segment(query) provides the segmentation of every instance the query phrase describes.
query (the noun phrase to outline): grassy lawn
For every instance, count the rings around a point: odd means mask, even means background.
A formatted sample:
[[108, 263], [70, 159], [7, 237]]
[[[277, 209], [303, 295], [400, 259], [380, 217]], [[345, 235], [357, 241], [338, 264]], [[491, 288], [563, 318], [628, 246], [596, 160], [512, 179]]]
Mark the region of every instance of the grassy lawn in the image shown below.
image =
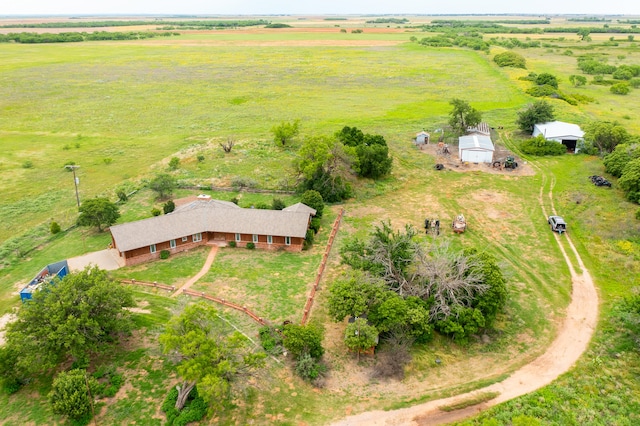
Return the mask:
[[[558, 409], [596, 413], [606, 405], [613, 425], [631, 410], [619, 408], [640, 392], [635, 377], [640, 360], [609, 345], [608, 318], [612, 304], [637, 284], [640, 273], [639, 223], [633, 216], [638, 207], [625, 201], [619, 188], [596, 188], [586, 177], [604, 172], [600, 159], [578, 155], [533, 160], [539, 169], [533, 176], [434, 170], [435, 158], [411, 145], [416, 132], [445, 126], [452, 97], [468, 100], [492, 126], [503, 126], [497, 143], [512, 146], [522, 137], [515, 130], [516, 112], [533, 99], [523, 94], [529, 83], [517, 79], [531, 72], [550, 72], [559, 76], [561, 89], [593, 97], [598, 101], [574, 107], [559, 100], [551, 100], [559, 119], [583, 124], [594, 118], [620, 121], [632, 133], [640, 132], [640, 124], [631, 119], [640, 113], [640, 92], [634, 90], [626, 97], [612, 95], [606, 86], [569, 87], [568, 77], [579, 72], [576, 58], [583, 44], [568, 38], [554, 48], [516, 50], [527, 58], [528, 70], [499, 69], [486, 54], [468, 50], [426, 48], [412, 43], [375, 46], [331, 45], [332, 40], [407, 41], [413, 33], [346, 33], [332, 32], [224, 32], [196, 33], [159, 41], [29, 45], [0, 44], [0, 112], [0, 254], [0, 316], [20, 304], [17, 291], [46, 264], [108, 246], [110, 235], [72, 226], [77, 215], [72, 175], [62, 167], [72, 161], [79, 165], [80, 199], [103, 195], [113, 198], [116, 186], [124, 184], [138, 190], [121, 208], [121, 222], [145, 218], [163, 204], [143, 184], [157, 172], [166, 172], [169, 158], [180, 157], [180, 168], [172, 173], [182, 184], [229, 186], [235, 177], [251, 178], [259, 188], [282, 189], [303, 136], [332, 134], [347, 124], [385, 137], [395, 160], [392, 175], [377, 182], [355, 180], [356, 196], [344, 203], [346, 211], [311, 318], [325, 325], [330, 374], [324, 389], [315, 389], [294, 377], [285, 359], [272, 360], [249, 393], [211, 421], [220, 424], [325, 424], [348, 413], [405, 406], [477, 388], [498, 380], [545, 351], [570, 299], [571, 279], [539, 204], [540, 187], [544, 186], [543, 205], [549, 210], [548, 191], [553, 187], [555, 208], [568, 221], [570, 236], [598, 285], [603, 323], [588, 352], [575, 369], [549, 388], [497, 408], [488, 415], [509, 421], [530, 406], [548, 413]], [[327, 320], [326, 286], [343, 272], [337, 252], [348, 236], [366, 237], [374, 225], [388, 219], [396, 229], [410, 224], [421, 230], [425, 218], [439, 218], [443, 224], [441, 237], [418, 236], [426, 244], [448, 243], [456, 248], [477, 247], [495, 256], [509, 282], [509, 303], [486, 343], [475, 341], [463, 348], [442, 337], [416, 348], [404, 382], [381, 383], [367, 377], [371, 361], [355, 362], [341, 342], [345, 327]], [[277, 325], [286, 319], [298, 322], [340, 205], [329, 207], [312, 250], [297, 253], [221, 248], [210, 271], [192, 287], [245, 306]], [[173, 311], [194, 300], [184, 296], [170, 300], [163, 292], [135, 289], [140, 308], [147, 311], [133, 315], [138, 328], [125, 345], [99, 362], [115, 365], [127, 378], [120, 395], [100, 403], [99, 424], [163, 424], [159, 407], [167, 390], [175, 381], [172, 366], [162, 355], [156, 339]], [[0, 423], [10, 425], [63, 423], [50, 412], [45, 399], [51, 382], [37, 382], [10, 396], [0, 394]], [[200, 271], [209, 250], [202, 248], [161, 261], [115, 270], [112, 276], [179, 285]], [[288, 205], [299, 201], [298, 196], [182, 189], [175, 192], [175, 199], [201, 192], [248, 207], [280, 198]], [[269, 130], [278, 123], [300, 118], [302, 137], [284, 149], [274, 144]], [[242, 313], [219, 307], [219, 314], [256, 342], [258, 326]], [[456, 214], [464, 212], [470, 227], [463, 235], [453, 235], [447, 226]], [[609, 62], [640, 63], [631, 48], [623, 44]], [[53, 237], [48, 232], [48, 223], [54, 219], [67, 230]], [[237, 143], [227, 155], [218, 144], [231, 138]]]

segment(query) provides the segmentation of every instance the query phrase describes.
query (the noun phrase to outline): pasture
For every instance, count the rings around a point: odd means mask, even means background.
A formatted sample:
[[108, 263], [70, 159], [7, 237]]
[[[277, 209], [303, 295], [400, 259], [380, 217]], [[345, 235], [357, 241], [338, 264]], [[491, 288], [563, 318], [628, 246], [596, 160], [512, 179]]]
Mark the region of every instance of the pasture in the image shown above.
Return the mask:
[[[47, 224], [53, 220], [70, 229], [76, 218], [76, 205], [72, 176], [62, 166], [77, 163], [81, 200], [105, 194], [115, 200], [116, 186], [140, 189], [121, 209], [124, 221], [148, 217], [159, 204], [143, 184], [176, 156], [182, 161], [174, 176], [188, 185], [229, 186], [234, 178], [251, 178], [260, 189], [290, 189], [291, 162], [303, 136], [331, 135], [346, 125], [385, 136], [395, 161], [392, 175], [380, 181], [355, 180], [356, 196], [344, 204], [346, 210], [336, 247], [349, 235], [365, 236], [380, 220], [389, 220], [396, 229], [410, 223], [420, 229], [425, 217], [438, 217], [445, 224], [462, 211], [471, 225], [467, 233], [453, 238], [445, 225], [442, 239], [457, 247], [478, 247], [496, 256], [510, 284], [508, 310], [488, 339], [462, 348], [443, 338], [417, 349], [404, 382], [373, 382], [366, 376], [372, 361], [355, 362], [341, 342], [344, 325], [329, 322], [322, 289], [311, 319], [325, 324], [329, 376], [323, 389], [314, 390], [276, 362], [270, 363], [263, 386], [216, 419], [222, 424], [323, 424], [353, 412], [402, 406], [470, 390], [498, 380], [539, 355], [551, 341], [569, 300], [571, 281], [540, 207], [539, 192], [553, 190], [556, 206], [570, 224], [570, 232], [599, 289], [605, 320], [611, 303], [637, 285], [640, 274], [639, 226], [633, 215], [637, 207], [623, 200], [620, 190], [595, 188], [586, 176], [603, 173], [600, 159], [580, 155], [534, 161], [539, 169], [534, 176], [432, 170], [437, 159], [411, 145], [416, 132], [445, 126], [452, 98], [465, 99], [482, 112], [484, 121], [501, 128], [498, 143], [517, 152], [516, 112], [534, 99], [523, 93], [530, 83], [517, 79], [531, 71], [557, 74], [564, 90], [594, 97], [596, 102], [575, 106], [551, 99], [559, 119], [583, 124], [593, 119], [618, 120], [633, 133], [640, 133], [640, 91], [624, 96], [612, 95], [605, 86], [569, 87], [568, 76], [579, 73], [575, 57], [584, 43], [566, 38], [557, 47], [515, 50], [527, 58], [528, 70], [499, 69], [491, 60], [493, 55], [461, 49], [427, 48], [408, 41], [416, 33], [380, 28], [360, 34], [340, 33], [333, 23], [312, 22], [309, 30], [191, 32], [166, 40], [39, 45], [0, 44], [0, 249], [3, 255], [0, 273], [0, 316], [19, 304], [15, 291], [44, 264], [107, 246], [110, 237], [76, 227], [50, 237]], [[224, 249], [195, 289], [247, 302], [256, 311], [274, 321], [298, 320], [328, 235], [322, 230], [313, 249], [300, 255]], [[176, 381], [154, 342], [171, 310], [187, 300], [169, 301], [159, 295], [137, 291], [136, 298], [152, 306], [152, 315], [135, 315], [142, 328], [126, 349], [109, 360], [132, 377], [122, 395], [105, 403], [99, 422], [160, 424], [162, 416], [151, 407], [161, 403], [166, 388]], [[198, 251], [168, 261], [118, 270], [116, 276], [176, 284], [197, 272], [207, 253]], [[43, 425], [52, 418], [44, 399], [50, 383], [43, 383], [0, 401], [10, 408], [0, 415], [0, 422], [13, 425], [29, 391], [41, 396], [20, 419]], [[276, 147], [269, 131], [275, 124], [300, 118], [302, 135], [292, 146]], [[593, 360], [603, 352], [601, 329], [597, 343], [568, 379], [593, 372]], [[611, 63], [640, 63], [635, 45], [627, 43], [611, 54]], [[253, 337], [258, 327], [237, 313], [220, 308], [223, 316]], [[270, 202], [271, 195], [213, 193], [227, 200], [238, 194], [243, 203]], [[322, 288], [343, 271], [335, 248]], [[217, 144], [231, 138], [237, 143], [227, 155]], [[322, 220], [325, 231], [333, 221], [334, 211]], [[637, 369], [638, 360], [625, 360]]]

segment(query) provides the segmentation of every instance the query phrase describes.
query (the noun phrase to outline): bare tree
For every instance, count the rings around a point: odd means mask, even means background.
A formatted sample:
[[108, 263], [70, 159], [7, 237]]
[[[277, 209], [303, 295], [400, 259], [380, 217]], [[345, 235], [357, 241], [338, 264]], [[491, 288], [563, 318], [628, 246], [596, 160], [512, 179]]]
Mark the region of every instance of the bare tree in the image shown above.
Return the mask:
[[219, 143], [219, 144], [223, 149], [225, 153], [230, 153], [232, 149], [235, 144], [235, 142], [232, 138], [228, 138], [226, 143]]

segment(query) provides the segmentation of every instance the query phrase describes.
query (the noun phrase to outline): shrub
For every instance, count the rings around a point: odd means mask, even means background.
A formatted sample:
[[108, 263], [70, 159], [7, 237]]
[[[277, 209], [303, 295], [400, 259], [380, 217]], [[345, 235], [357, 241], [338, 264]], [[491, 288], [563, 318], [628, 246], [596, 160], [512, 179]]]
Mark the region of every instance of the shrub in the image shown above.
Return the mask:
[[561, 155], [566, 153], [567, 149], [563, 144], [553, 141], [548, 141], [541, 135], [536, 136], [538, 137], [528, 139], [520, 144], [520, 149], [526, 154], [539, 156], [554, 155]]
[[303, 243], [303, 248], [304, 250], [308, 250], [313, 245], [315, 234], [313, 230], [312, 229], [308, 229], [306, 233], [305, 239]]
[[277, 355], [282, 353], [283, 349], [282, 342], [282, 335], [280, 331], [274, 327], [264, 326], [259, 329], [259, 335], [263, 349], [268, 353], [273, 355]]
[[226, 244], [230, 247], [233, 248], [235, 248], [237, 245], [236, 241], [230, 241]]
[[324, 330], [315, 324], [300, 325], [294, 324], [288, 324], [284, 327], [283, 334], [283, 345], [292, 356], [296, 360], [307, 354], [316, 359], [321, 358], [324, 353], [324, 349], [322, 345]]
[[318, 191], [314, 190], [308, 190], [303, 193], [301, 199], [301, 203], [302, 203], [316, 210], [316, 214], [315, 217], [320, 218], [322, 217], [324, 208], [324, 201], [322, 195]]
[[123, 203], [127, 201], [128, 199], [128, 197], [125, 190], [123, 189], [118, 189], [116, 192], [116, 194], [120, 202]]
[[552, 96], [557, 95], [557, 89], [550, 85], [539, 85], [530, 88], [526, 90], [526, 93], [532, 96], [537, 97]]
[[172, 200], [168, 200], [163, 206], [163, 210], [164, 214], [167, 214], [173, 212], [175, 209], [175, 204]]
[[239, 203], [239, 198], [237, 197], [233, 197], [230, 201], [235, 204], [238, 205]]
[[159, 209], [155, 208], [154, 207], [151, 211], [151, 213], [153, 216], [157, 216], [161, 215], [161, 211]]
[[60, 231], [61, 233], [61, 228], [59, 224], [57, 222], [53, 221], [52, 221], [50, 225], [50, 233], [54, 235], [59, 233]]
[[519, 68], [526, 69], [526, 61], [524, 57], [514, 52], [509, 51], [498, 54], [494, 56], [494, 61], [498, 66], [503, 67], [515, 67]]
[[616, 94], [622, 95], [626, 95], [630, 92], [630, 88], [628, 83], [617, 83], [613, 85], [610, 88], [611, 93]]
[[90, 418], [91, 401], [89, 395], [86, 383], [90, 383], [90, 388], [97, 388], [97, 381], [92, 377], [87, 379], [85, 370], [77, 369], [66, 372], [62, 372], [54, 379], [51, 392], [49, 394], [49, 400], [54, 413], [67, 416], [72, 419], [80, 419], [86, 417]]
[[542, 74], [538, 74], [535, 80], [535, 83], [540, 86], [547, 85], [552, 87], [556, 89], [558, 88], [558, 82], [557, 77], [551, 74], [547, 73], [540, 73]]
[[246, 244], [246, 248], [251, 250], [255, 249], [255, 243], [251, 242], [250, 242]]
[[272, 209], [275, 210], [283, 210], [286, 206], [286, 205], [282, 199], [278, 198], [274, 198], [272, 201]]
[[267, 210], [269, 209], [269, 205], [264, 202], [258, 202], [260, 203], [256, 203], [254, 207], [257, 209]]
[[635, 214], [635, 218], [638, 220], [640, 220], [640, 209], [638, 209]]
[[168, 259], [170, 256], [170, 251], [168, 250], [161, 250], [160, 255], [160, 259]]
[[249, 188], [253, 188], [257, 187], [257, 183], [254, 179], [245, 177], [244, 177], [237, 176], [232, 178], [231, 182], [231, 186], [235, 189], [240, 190], [238, 189]]
[[178, 167], [180, 163], [180, 159], [177, 157], [172, 157], [169, 162], [169, 169], [172, 170], [176, 170]]
[[199, 162], [203, 162], [205, 160], [205, 156], [201, 154], [197, 156], [198, 163]]
[[28, 160], [22, 164], [22, 167], [26, 169], [30, 169], [34, 167], [34, 165], [32, 161]]
[[313, 233], [317, 233], [319, 231], [320, 227], [321, 219], [316, 217], [313, 217], [310, 224], [309, 228], [315, 232]]
[[316, 380], [326, 371], [326, 367], [311, 356], [307, 353], [305, 353], [296, 361], [295, 366], [295, 370], [296, 374], [304, 380], [310, 382], [312, 382]]

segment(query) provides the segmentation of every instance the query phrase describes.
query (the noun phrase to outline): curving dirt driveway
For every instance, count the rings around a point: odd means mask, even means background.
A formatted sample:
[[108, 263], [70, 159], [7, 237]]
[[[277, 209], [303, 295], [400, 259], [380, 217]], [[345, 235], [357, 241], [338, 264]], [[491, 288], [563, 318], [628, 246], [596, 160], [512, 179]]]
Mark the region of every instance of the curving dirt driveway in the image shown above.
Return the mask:
[[[489, 407], [526, 394], [545, 386], [570, 369], [586, 349], [597, 324], [598, 316], [598, 296], [591, 276], [567, 233], [560, 235], [555, 234], [556, 240], [571, 274], [572, 286], [572, 298], [566, 312], [566, 316], [559, 330], [556, 338], [545, 352], [531, 363], [520, 368], [504, 381], [467, 393], [444, 399], [436, 400], [403, 409], [391, 411], [372, 411], [349, 417], [336, 422], [333, 426], [348, 426], [435, 425], [444, 424], [470, 417]], [[499, 394], [490, 401], [453, 412], [442, 411], [438, 407], [452, 405], [486, 392], [495, 392]], [[565, 238], [577, 262], [580, 271], [573, 265], [561, 241]], [[547, 213], [544, 205], [543, 190], [547, 178], [543, 175], [543, 182], [538, 198], [546, 221]], [[555, 214], [552, 195], [554, 181], [552, 176], [549, 193], [551, 211]]]

